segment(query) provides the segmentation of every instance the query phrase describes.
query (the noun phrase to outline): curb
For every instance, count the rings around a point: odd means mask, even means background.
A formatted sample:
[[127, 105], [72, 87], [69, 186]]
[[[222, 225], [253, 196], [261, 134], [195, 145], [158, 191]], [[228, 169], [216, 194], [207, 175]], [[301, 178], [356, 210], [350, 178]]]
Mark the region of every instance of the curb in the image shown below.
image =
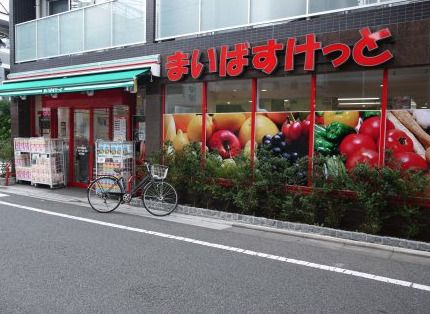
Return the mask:
[[[305, 238], [328, 241], [361, 247], [378, 249], [395, 253], [400, 253], [418, 256], [430, 257], [430, 243], [397, 238], [374, 235], [359, 232], [347, 231], [318, 226], [271, 219], [240, 214], [180, 205], [179, 205], [175, 212], [188, 215], [219, 219], [232, 223], [232, 227], [237, 227], [284, 234]], [[140, 206], [139, 200], [130, 204]]]
[[298, 237], [309, 239], [322, 241], [326, 241], [345, 245], [350, 246], [360, 247], [381, 250], [393, 253], [407, 254], [407, 255], [430, 258], [430, 252], [403, 248], [391, 246], [360, 241], [350, 240], [328, 236], [316, 234], [295, 231], [279, 229], [274, 228], [251, 225], [239, 223], [233, 223], [232, 226], [234, 227], [274, 233]]

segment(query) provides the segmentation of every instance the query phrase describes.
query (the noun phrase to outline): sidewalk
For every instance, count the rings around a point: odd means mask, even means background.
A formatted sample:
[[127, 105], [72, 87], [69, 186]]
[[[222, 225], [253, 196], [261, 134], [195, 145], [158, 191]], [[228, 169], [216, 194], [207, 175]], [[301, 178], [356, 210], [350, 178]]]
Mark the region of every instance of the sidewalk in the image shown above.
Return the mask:
[[[233, 227], [250, 229], [321, 241], [326, 241], [347, 246], [352, 246], [368, 248], [403, 254], [419, 256], [430, 257], [430, 243], [421, 242], [395, 238], [371, 235], [362, 233], [334, 229], [323, 227], [304, 224], [287, 222], [264, 218], [212, 210], [179, 205], [177, 209], [172, 215], [165, 217], [154, 217], [141, 207], [140, 199], [134, 199], [131, 205], [122, 205], [118, 210], [124, 213], [135, 215], [148, 217], [219, 230], [221, 230]], [[77, 188], [52, 189], [40, 187], [35, 187], [17, 184], [9, 187], [0, 187], [0, 192], [4, 192], [17, 195], [23, 195], [36, 198], [72, 204], [79, 206], [89, 207], [85, 189]]]

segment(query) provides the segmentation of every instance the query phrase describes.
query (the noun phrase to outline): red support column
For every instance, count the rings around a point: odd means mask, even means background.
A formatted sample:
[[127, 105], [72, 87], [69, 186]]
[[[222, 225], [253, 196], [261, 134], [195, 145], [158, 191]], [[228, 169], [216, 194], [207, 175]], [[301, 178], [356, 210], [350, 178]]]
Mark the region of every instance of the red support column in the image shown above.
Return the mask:
[[251, 164], [251, 169], [254, 169], [255, 149], [255, 133], [256, 121], [257, 101], [258, 83], [257, 78], [253, 78], [252, 81], [252, 97], [251, 102], [252, 100], [251, 117], [251, 146], [250, 150]]
[[310, 127], [309, 131], [308, 154], [308, 186], [312, 185], [313, 168], [314, 146], [314, 133], [315, 123], [316, 101], [316, 80], [317, 78], [315, 73], [311, 75], [310, 101]]
[[109, 122], [108, 128], [109, 136], [109, 140], [113, 141], [113, 107], [109, 107], [108, 109], [109, 111], [109, 115], [108, 120], [109, 120], [108, 124]]
[[380, 137], [379, 146], [379, 156], [378, 165], [379, 167], [383, 167], [385, 163], [385, 151], [386, 129], [387, 110], [388, 88], [388, 69], [384, 69], [383, 76], [382, 88], [381, 93], [381, 114], [380, 133]]
[[69, 112], [69, 159], [69, 169], [68, 184], [72, 183], [74, 179], [74, 109], [70, 107]]
[[52, 108], [50, 109], [51, 125], [51, 138], [55, 139], [58, 138], [58, 109], [56, 108]]
[[161, 135], [160, 142], [160, 147], [162, 148], [164, 144], [165, 133], [164, 132], [164, 123], [165, 105], [165, 95], [166, 89], [165, 85], [162, 85], [161, 88], [161, 122], [160, 137]]
[[205, 163], [206, 149], [206, 145], [207, 141], [206, 136], [206, 130], [207, 110], [207, 82], [203, 82], [202, 91], [202, 140], [201, 155], [202, 153], [201, 160], [201, 164], [204, 168]]
[[30, 99], [30, 136], [32, 137], [36, 136], [36, 121], [35, 102], [35, 96], [32, 96], [28, 99]]
[[93, 174], [94, 156], [95, 152], [94, 145], [94, 109], [90, 109], [90, 117], [89, 121], [90, 125], [89, 127], [90, 132], [89, 137], [89, 163], [88, 167], [89, 171], [89, 177], [90, 183], [93, 179]]

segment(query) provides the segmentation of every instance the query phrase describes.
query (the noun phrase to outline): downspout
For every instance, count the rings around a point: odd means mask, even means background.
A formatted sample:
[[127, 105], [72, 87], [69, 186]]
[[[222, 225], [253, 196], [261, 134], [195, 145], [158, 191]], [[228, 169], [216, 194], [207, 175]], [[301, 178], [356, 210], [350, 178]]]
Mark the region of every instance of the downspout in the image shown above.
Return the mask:
[[39, 19], [41, 16], [41, 0], [35, 0], [35, 5], [36, 15], [36, 19]]

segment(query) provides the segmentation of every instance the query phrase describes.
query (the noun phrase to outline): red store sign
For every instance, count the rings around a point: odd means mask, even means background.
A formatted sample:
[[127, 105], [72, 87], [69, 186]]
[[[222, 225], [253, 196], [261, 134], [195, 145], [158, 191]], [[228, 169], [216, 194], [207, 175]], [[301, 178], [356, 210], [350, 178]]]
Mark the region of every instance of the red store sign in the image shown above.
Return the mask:
[[193, 50], [190, 59], [190, 54], [178, 51], [167, 57], [166, 67], [168, 79], [172, 81], [178, 81], [190, 74], [194, 79], [198, 79], [204, 72], [211, 73], [219, 73], [219, 77], [236, 77], [242, 74], [251, 61], [253, 68], [267, 74], [271, 74], [278, 66], [278, 52], [285, 51], [284, 70], [288, 72], [294, 70], [294, 60], [296, 55], [305, 54], [304, 71], [314, 71], [315, 65], [316, 52], [321, 50], [323, 55], [333, 57], [331, 63], [335, 69], [346, 63], [352, 57], [355, 63], [364, 67], [373, 67], [381, 65], [393, 58], [391, 51], [385, 50], [377, 54], [369, 55], [368, 53], [374, 51], [379, 48], [378, 41], [392, 37], [389, 29], [385, 28], [372, 33], [368, 26], [359, 30], [361, 38], [351, 47], [343, 43], [334, 43], [323, 47], [321, 42], [317, 41], [315, 34], [307, 34], [305, 43], [298, 44], [296, 38], [288, 38], [285, 44], [272, 39], [268, 40], [266, 44], [252, 47], [246, 42], [235, 44], [232, 50], [226, 45], [221, 46], [219, 51], [215, 48], [208, 48], [206, 52], [208, 60], [207, 70], [204, 64], [200, 62], [202, 52], [198, 49]]

